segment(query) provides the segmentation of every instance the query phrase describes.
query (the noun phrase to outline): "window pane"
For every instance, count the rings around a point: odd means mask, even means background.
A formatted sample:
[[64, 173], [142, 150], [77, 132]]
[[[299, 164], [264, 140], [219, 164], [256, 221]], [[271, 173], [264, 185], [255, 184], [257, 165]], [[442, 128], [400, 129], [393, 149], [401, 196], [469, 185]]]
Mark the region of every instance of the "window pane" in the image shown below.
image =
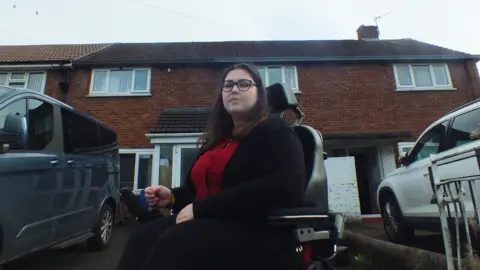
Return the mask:
[[16, 88], [25, 88], [25, 83], [23, 82], [10, 82], [8, 85], [8, 86]]
[[134, 90], [140, 91], [143, 90], [147, 90], [148, 80], [148, 71], [146, 70], [139, 70], [135, 71], [135, 77]]
[[62, 108], [61, 112], [62, 116], [63, 127], [64, 141], [64, 152], [67, 154], [81, 154], [96, 150], [100, 145], [100, 140], [98, 127], [97, 123], [86, 118], [74, 112]]
[[[11, 103], [1, 110], [0, 111], [0, 131], [11, 133], [18, 133], [22, 131], [20, 126], [18, 125], [19, 121], [23, 121], [24, 125], [26, 122], [27, 103], [26, 99], [22, 99]], [[10, 150], [22, 150], [26, 148], [24, 143], [27, 138], [23, 138], [24, 140], [17, 143], [10, 144]], [[24, 131], [21, 133], [24, 134]]]
[[287, 85], [291, 87], [291, 89], [297, 89], [298, 87], [296, 81], [295, 67], [286, 67], [284, 68], [285, 76], [285, 81]]
[[260, 74], [260, 76], [264, 85], [266, 86], [266, 85], [267, 81], [266, 83], [265, 70], [266, 72], [265, 68], [259, 68], [258, 70]]
[[135, 154], [120, 154], [120, 188], [129, 188], [134, 189], [133, 185], [134, 183], [135, 161]]
[[33, 99], [28, 99], [28, 150], [42, 150], [46, 148], [52, 141], [54, 136], [53, 114], [53, 106], [50, 104], [39, 100]]
[[423, 65], [425, 66], [412, 66], [415, 80], [415, 83], [417, 87], [429, 87], [433, 86], [433, 83], [431, 77], [430, 70], [428, 65]]
[[102, 92], [106, 91], [107, 83], [107, 76], [108, 72], [106, 71], [94, 71], [93, 81], [92, 92]]
[[433, 65], [432, 68], [434, 73], [436, 84], [437, 85], [449, 85], [447, 73], [446, 69], [444, 65]]
[[397, 66], [396, 68], [397, 72], [398, 84], [401, 86], [412, 86], [412, 81], [409, 67], [407, 66]]
[[99, 125], [100, 139], [102, 147], [109, 147], [113, 146], [117, 144], [117, 135], [112, 131], [104, 127]]
[[109, 92], [117, 93], [120, 92], [127, 92], [131, 90], [132, 84], [132, 75], [133, 71], [129, 70], [116, 70], [110, 72], [110, 81]]
[[6, 85], [7, 79], [8, 74], [6, 73], [0, 73], [0, 85]]
[[25, 79], [25, 73], [12, 73], [11, 78], [13, 80], [21, 80]]
[[190, 169], [193, 165], [197, 157], [199, 150], [200, 149], [194, 148], [181, 148], [181, 168], [180, 177], [181, 185], [185, 185], [185, 180]]
[[268, 73], [269, 85], [271, 85], [275, 83], [282, 83], [282, 73], [281, 68], [268, 68]]
[[406, 153], [411, 150], [412, 147], [402, 147], [402, 153]]
[[171, 145], [161, 145], [160, 147], [159, 174], [159, 184], [162, 185], [169, 187], [172, 187], [172, 176], [173, 154], [173, 146]]
[[151, 179], [152, 163], [152, 159], [153, 159], [152, 155], [139, 155], [138, 179], [137, 188], [139, 189], [143, 189], [151, 185]]
[[433, 128], [422, 137], [418, 144], [420, 148], [415, 152], [417, 152], [413, 160], [420, 160], [426, 158], [430, 156], [430, 154], [435, 154], [439, 153], [441, 143], [445, 135], [446, 128], [449, 124], [446, 122], [441, 124], [440, 124]]
[[459, 146], [463, 144], [471, 142], [480, 139], [480, 109], [478, 109], [456, 117], [453, 123], [451, 133], [452, 146]]
[[27, 111], [26, 103], [26, 99], [21, 99], [23, 100], [16, 101], [8, 105], [3, 109], [0, 112], [0, 130], [4, 128], [5, 122], [7, 118], [7, 116], [12, 114], [15, 115], [20, 115], [26, 117], [26, 109]]
[[43, 84], [44, 77], [44, 73], [30, 73], [28, 79], [27, 88], [33, 90], [37, 90], [35, 91], [41, 92]]

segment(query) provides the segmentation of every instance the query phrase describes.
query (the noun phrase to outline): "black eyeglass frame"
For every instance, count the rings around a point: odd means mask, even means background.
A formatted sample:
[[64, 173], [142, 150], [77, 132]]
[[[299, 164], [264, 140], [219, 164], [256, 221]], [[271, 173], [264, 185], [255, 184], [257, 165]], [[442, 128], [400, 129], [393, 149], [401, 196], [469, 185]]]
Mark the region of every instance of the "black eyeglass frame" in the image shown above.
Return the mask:
[[[234, 86], [238, 86], [236, 87], [240, 90], [238, 91], [244, 92], [248, 91], [252, 86], [256, 86], [255, 82], [251, 80], [247, 79], [242, 79], [235, 82], [231, 80], [224, 81], [222, 85], [222, 91], [225, 92], [229, 92], [233, 90]], [[241, 83], [242, 82], [249, 82], [249, 84], [247, 88], [240, 87], [239, 83]], [[232, 83], [232, 85], [227, 88], [226, 89], [225, 85], [227, 82], [230, 83]]]

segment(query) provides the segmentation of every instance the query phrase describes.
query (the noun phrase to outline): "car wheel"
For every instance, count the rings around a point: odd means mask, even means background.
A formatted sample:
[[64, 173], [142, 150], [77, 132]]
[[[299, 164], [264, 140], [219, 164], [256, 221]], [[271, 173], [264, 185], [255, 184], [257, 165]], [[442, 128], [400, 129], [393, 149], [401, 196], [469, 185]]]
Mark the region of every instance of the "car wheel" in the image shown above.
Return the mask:
[[89, 239], [87, 243], [90, 249], [95, 250], [102, 250], [108, 247], [111, 240], [114, 226], [114, 214], [112, 209], [108, 204], [104, 204], [101, 209], [98, 216], [96, 224], [93, 231], [94, 235], [93, 237]]
[[382, 196], [381, 203], [381, 213], [383, 220], [384, 228], [387, 235], [390, 240], [391, 241], [398, 244], [409, 245], [413, 239], [414, 233], [414, 229], [406, 226], [405, 222], [396, 198], [392, 195], [387, 193]]

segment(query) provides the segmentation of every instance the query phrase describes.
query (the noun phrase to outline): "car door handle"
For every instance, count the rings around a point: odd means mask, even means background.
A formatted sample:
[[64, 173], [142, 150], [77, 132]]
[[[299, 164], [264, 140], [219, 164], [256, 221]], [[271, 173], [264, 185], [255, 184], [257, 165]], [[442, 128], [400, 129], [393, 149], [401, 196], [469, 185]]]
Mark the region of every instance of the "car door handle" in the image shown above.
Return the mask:
[[423, 173], [423, 176], [428, 178], [430, 174], [429, 173], [425, 173], [424, 175]]
[[51, 165], [55, 166], [59, 164], [59, 160], [51, 160], [50, 163]]
[[75, 165], [75, 161], [73, 160], [67, 160], [67, 164], [73, 166], [71, 165]]

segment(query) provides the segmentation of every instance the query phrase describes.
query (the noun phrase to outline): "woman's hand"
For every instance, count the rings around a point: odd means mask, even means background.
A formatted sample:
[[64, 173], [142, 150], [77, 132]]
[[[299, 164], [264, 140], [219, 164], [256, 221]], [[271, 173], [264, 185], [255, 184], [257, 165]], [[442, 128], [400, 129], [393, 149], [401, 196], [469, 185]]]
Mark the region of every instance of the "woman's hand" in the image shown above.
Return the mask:
[[192, 203], [191, 203], [181, 210], [177, 216], [176, 221], [177, 224], [183, 222], [187, 221], [192, 220], [194, 219], [193, 208], [193, 207]]
[[158, 207], [163, 208], [167, 206], [170, 202], [171, 201], [172, 193], [170, 189], [164, 186], [160, 185], [158, 186], [148, 187], [144, 189], [145, 197], [150, 207]]

